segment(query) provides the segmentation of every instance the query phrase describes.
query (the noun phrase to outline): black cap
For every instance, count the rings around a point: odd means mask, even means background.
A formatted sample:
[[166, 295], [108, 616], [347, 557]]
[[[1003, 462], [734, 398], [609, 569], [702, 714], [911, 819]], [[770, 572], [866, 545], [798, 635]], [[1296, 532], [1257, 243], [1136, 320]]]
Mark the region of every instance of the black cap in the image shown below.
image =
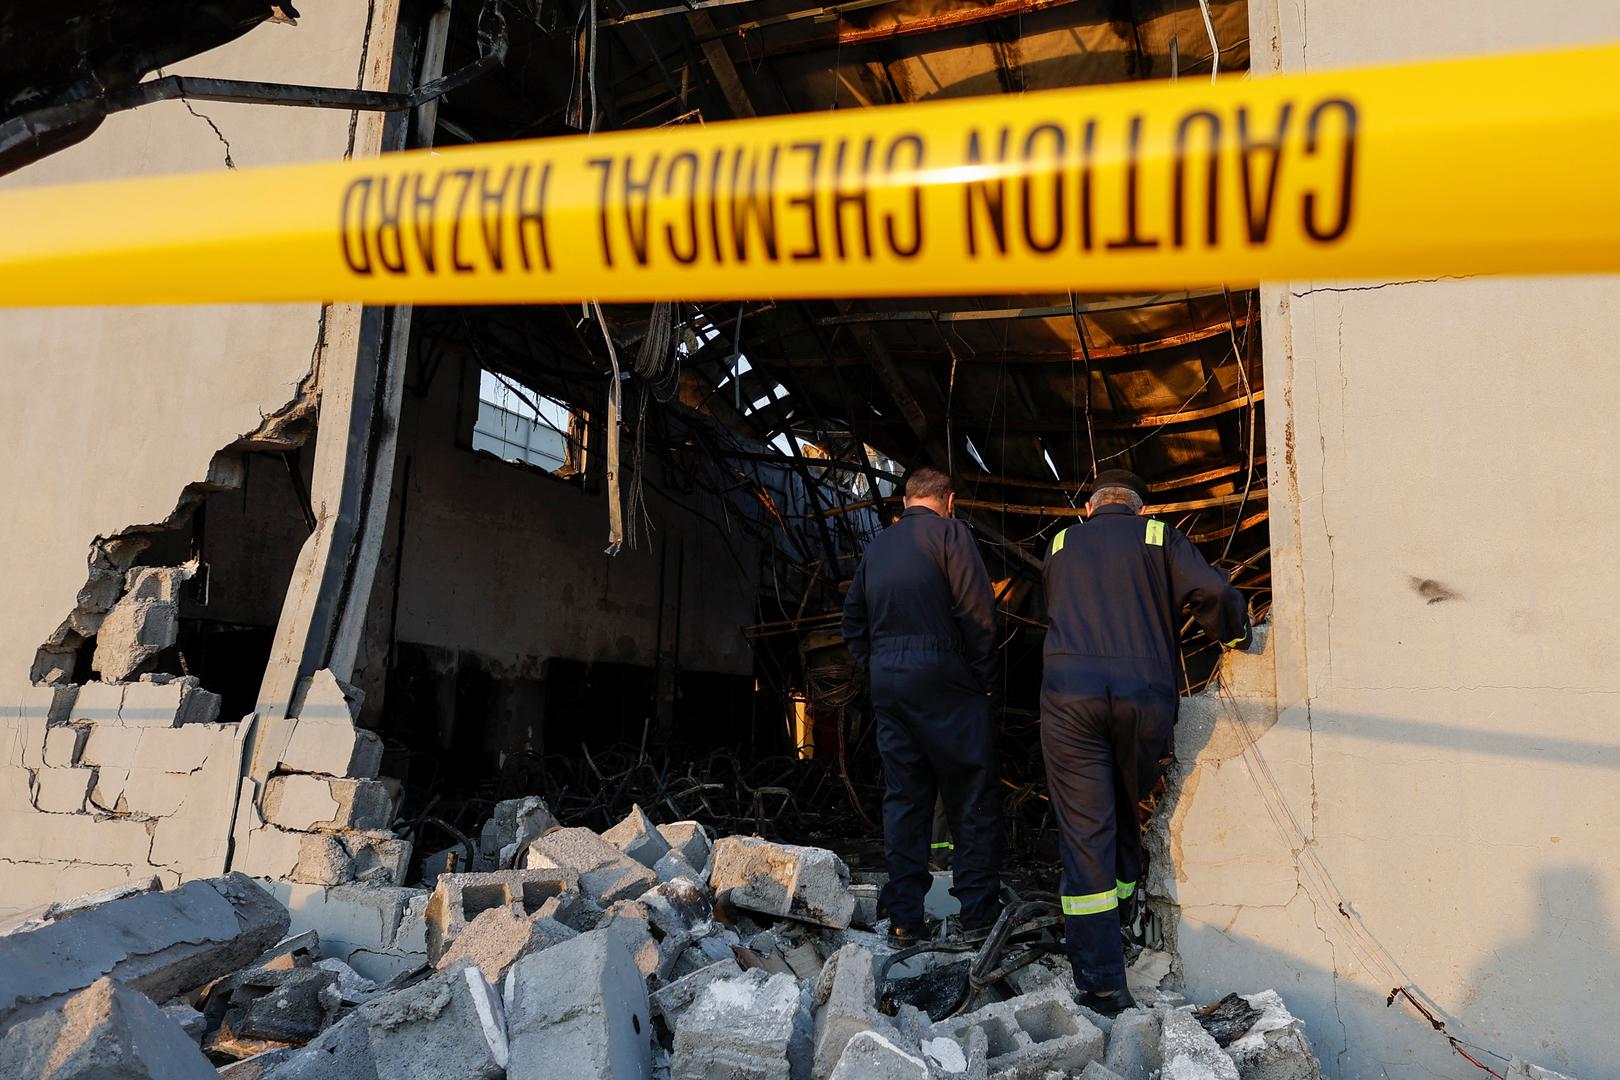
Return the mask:
[[1134, 472], [1124, 469], [1111, 469], [1100, 472], [1097, 476], [1092, 487], [1093, 492], [1105, 487], [1118, 487], [1130, 490], [1145, 502], [1148, 496], [1148, 488], [1144, 481]]

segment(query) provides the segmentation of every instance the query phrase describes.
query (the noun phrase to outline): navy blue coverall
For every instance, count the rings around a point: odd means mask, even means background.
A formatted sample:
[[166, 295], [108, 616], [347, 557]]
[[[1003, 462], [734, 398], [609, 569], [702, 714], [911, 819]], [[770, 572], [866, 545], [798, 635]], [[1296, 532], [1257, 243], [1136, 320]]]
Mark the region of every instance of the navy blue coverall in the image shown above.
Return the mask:
[[1068, 528], [1055, 537], [1043, 573], [1050, 626], [1045, 639], [1041, 713], [1041, 737], [1051, 801], [1058, 820], [1063, 868], [1061, 893], [1067, 951], [1079, 990], [1103, 992], [1126, 988], [1121, 926], [1132, 910], [1143, 859], [1136, 805], [1155, 785], [1161, 760], [1170, 757], [1177, 703], [1178, 631], [1183, 606], [1188, 606], [1200, 626], [1228, 647], [1246, 645], [1250, 632], [1246, 602], [1224, 574], [1213, 568], [1177, 529], [1118, 504], [1100, 506], [1086, 523]]
[[879, 901], [897, 927], [921, 928], [924, 898], [932, 880], [927, 866], [937, 791], [955, 841], [952, 893], [961, 904], [961, 922], [969, 928], [989, 924], [999, 912], [1001, 837], [997, 728], [992, 700], [996, 685], [993, 589], [972, 535], [966, 524], [915, 505], [869, 543], [844, 603], [842, 632], [856, 661], [870, 673], [877, 741], [885, 772], [884, 835], [889, 878]]

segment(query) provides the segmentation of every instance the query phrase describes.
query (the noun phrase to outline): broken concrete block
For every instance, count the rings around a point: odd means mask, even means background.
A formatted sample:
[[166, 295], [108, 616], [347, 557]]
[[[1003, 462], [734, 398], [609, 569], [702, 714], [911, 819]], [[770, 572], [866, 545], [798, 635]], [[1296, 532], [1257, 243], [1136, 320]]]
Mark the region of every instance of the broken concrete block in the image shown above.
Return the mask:
[[212, 1048], [220, 1048], [227, 1039], [242, 1045], [258, 1041], [302, 1046], [329, 1026], [342, 999], [335, 972], [311, 967], [269, 966], [241, 973], [230, 980], [229, 1002]]
[[490, 819], [484, 823], [480, 836], [476, 867], [458, 868], [463, 872], [474, 870], [485, 872], [509, 867], [510, 861], [532, 841], [558, 825], [544, 801], [537, 795], [497, 802]]
[[80, 763], [89, 766], [112, 767], [126, 769], [132, 767], [143, 730], [139, 727], [121, 725], [115, 721], [92, 725], [80, 754]]
[[81, 989], [105, 975], [156, 1000], [167, 1000], [243, 966], [285, 935], [289, 922], [285, 909], [247, 877], [234, 873], [217, 878], [191, 881], [171, 890], [126, 896], [42, 925], [0, 937], [0, 1025], [20, 1007], [49, 1003]]
[[80, 725], [56, 725], [47, 727], [43, 748], [42, 760], [46, 767], [64, 768], [78, 765], [78, 755], [88, 734], [87, 727]]
[[215, 1070], [189, 1036], [144, 995], [103, 977], [67, 999], [61, 1007], [16, 1024], [0, 1040], [0, 1076], [49, 1080], [218, 1080]]
[[177, 643], [179, 627], [179, 604], [174, 599], [137, 598], [132, 594], [125, 594], [102, 619], [95, 635], [96, 644], [92, 664], [105, 681], [117, 682], [127, 680], [159, 654]]
[[874, 1032], [861, 1032], [849, 1042], [828, 1080], [929, 1080], [930, 1072], [923, 1058], [902, 1049], [893, 1042]]
[[677, 851], [687, 863], [700, 873], [705, 872], [713, 844], [706, 828], [700, 822], [688, 820], [655, 826], [658, 832], [672, 850]]
[[131, 814], [144, 817], [166, 817], [174, 815], [184, 803], [190, 790], [192, 777], [191, 773], [171, 773], [147, 769], [133, 770], [114, 770], [100, 769], [91, 794], [92, 802], [112, 812]]
[[872, 929], [878, 921], [878, 900], [882, 887], [874, 884], [852, 884], [850, 890], [855, 902], [850, 926], [863, 929]]
[[579, 878], [571, 872], [552, 869], [530, 869], [484, 873], [441, 875], [426, 905], [426, 953], [435, 964], [443, 957], [452, 943], [480, 913], [495, 908], [510, 908], [523, 918], [545, 915], [566, 923], [579, 898]]
[[156, 875], [147, 875], [107, 889], [51, 903], [43, 911], [36, 925], [41, 925], [79, 912], [88, 910], [109, 902], [149, 892], [162, 891], [161, 879]]
[[1321, 1080], [1320, 1068], [1300, 1022], [1288, 1010], [1279, 994], [1270, 989], [1259, 994], [1244, 996], [1249, 1006], [1261, 1012], [1246, 1032], [1226, 1046], [1226, 1053], [1233, 1059], [1243, 1080]]
[[298, 1051], [293, 1048], [279, 1048], [254, 1055], [220, 1067], [218, 1073], [219, 1080], [267, 1080], [275, 1068], [290, 1059]]
[[337, 985], [341, 999], [346, 1004], [356, 1004], [363, 1003], [379, 991], [376, 982], [363, 976], [342, 960], [331, 957], [316, 960], [313, 967], [333, 973], [337, 978]]
[[679, 938], [694, 939], [705, 936], [715, 929], [713, 899], [704, 887], [689, 878], [681, 878], [661, 883], [639, 896], [639, 902], [647, 911], [649, 920], [659, 938]]
[[1079, 1080], [1124, 1080], [1120, 1075], [1099, 1062], [1091, 1062], [1079, 1076]]
[[184, 1001], [174, 1001], [161, 1006], [160, 1011], [164, 1017], [179, 1026], [184, 1033], [195, 1043], [200, 1044], [206, 1032], [207, 1022], [203, 1014]]
[[597, 905], [604, 908], [618, 900], [635, 899], [657, 882], [651, 870], [630, 858], [587, 828], [566, 828], [554, 830], [535, 840], [529, 846], [526, 861], [528, 868], [568, 870], [577, 873], [581, 891]]
[[376, 734], [342, 719], [330, 720], [301, 717], [293, 721], [293, 730], [279, 765], [280, 771], [319, 774], [340, 777], [375, 778], [380, 767], [383, 748], [381, 740]]
[[506, 1080], [643, 1080], [651, 1076], [652, 1028], [644, 981], [614, 933], [595, 931], [521, 958], [508, 972], [505, 987], [511, 1056]]
[[346, 884], [335, 888], [273, 880], [267, 887], [289, 910], [293, 931], [318, 931], [322, 954], [344, 961], [366, 978], [383, 983], [405, 971], [428, 967], [424, 914], [429, 894], [421, 889], [385, 886]]
[[784, 916], [834, 928], [848, 928], [855, 903], [849, 889], [849, 868], [835, 854], [824, 849], [778, 844], [755, 838], [733, 836], [722, 839], [714, 848], [709, 886], [717, 893], [728, 891], [731, 905], [773, 916]]
[[1074, 1074], [1103, 1057], [1105, 1034], [1080, 1013], [1066, 989], [1056, 986], [989, 1005], [972, 1013], [939, 1022], [934, 1030], [955, 1039], [966, 1049], [968, 1028], [981, 1028], [987, 1040], [988, 1067], [991, 1074], [1017, 1080], [1042, 1077], [1049, 1069]]
[[649, 979], [659, 971], [662, 957], [659, 947], [653, 936], [649, 914], [645, 906], [638, 901], [626, 900], [611, 904], [594, 929], [611, 933], [619, 939], [643, 977]]
[[42, 768], [35, 773], [35, 805], [40, 811], [52, 813], [78, 813], [84, 811], [91, 784], [95, 781], [96, 769], [81, 767], [77, 768]]
[[184, 565], [172, 567], [134, 567], [126, 574], [124, 598], [135, 601], [178, 602], [182, 585], [195, 574], [195, 566]]
[[848, 1043], [859, 1033], [875, 1030], [889, 1030], [888, 1019], [877, 1010], [874, 961], [872, 953], [856, 944], [841, 949], [829, 959], [816, 988], [815, 1000], [818, 1007], [815, 1016], [812, 1076], [819, 1078], [831, 1073], [839, 1061]]
[[1163, 1015], [1160, 1051], [1165, 1076], [1180, 1080], [1240, 1080], [1237, 1066], [1188, 1010], [1167, 1010]]
[[670, 846], [637, 803], [622, 821], [602, 834], [602, 839], [616, 847], [629, 857], [650, 869], [656, 866], [657, 861], [670, 852]]
[[672, 849], [656, 863], [653, 868], [655, 875], [661, 883], [683, 878], [696, 881], [706, 879], [704, 875], [690, 865], [678, 851]]
[[654, 1015], [661, 1017], [669, 1029], [674, 1029], [680, 1016], [706, 987], [716, 981], [741, 976], [743, 972], [734, 959], [729, 957], [709, 964], [670, 983], [651, 995], [651, 1007]]
[[84, 721], [99, 725], [119, 722], [125, 686], [109, 682], [90, 682], [79, 687], [67, 715], [72, 721]]
[[[946, 1037], [924, 1037], [919, 1041], [924, 1059], [936, 1073], [949, 1077], [960, 1077], [967, 1080], [973, 1055], [954, 1040]], [[983, 1032], [973, 1028], [970, 1033], [978, 1045], [979, 1073], [975, 1080], [982, 1080], [984, 1069]]]
[[444, 972], [469, 964], [476, 965], [488, 981], [498, 984], [512, 964], [525, 955], [542, 950], [578, 936], [577, 931], [545, 915], [525, 915], [516, 904], [487, 909], [479, 913], [455, 937], [435, 966]]
[[790, 1080], [788, 1054], [800, 1008], [799, 988], [791, 975], [752, 971], [737, 979], [713, 982], [705, 988], [677, 1023], [672, 1062], [672, 1080]]
[[388, 832], [349, 831], [337, 834], [350, 860], [350, 871], [354, 881], [375, 884], [402, 884], [408, 869], [412, 847], [411, 843]]
[[472, 966], [451, 974], [440, 974], [362, 1005], [273, 1070], [266, 1080], [474, 1080], [498, 1080], [509, 1062], [506, 1027], [500, 999]]
[[141, 730], [139, 742], [134, 756], [128, 763], [130, 768], [173, 773], [189, 772], [203, 767], [215, 746], [217, 729], [210, 725], [195, 724], [184, 727], [148, 727]]
[[387, 828], [393, 816], [393, 800], [386, 786], [375, 780], [328, 777], [303, 774], [284, 774], [270, 777], [266, 782], [261, 802], [261, 812], [268, 822], [281, 828], [302, 831], [382, 830]]
[[1123, 1012], [1114, 1018], [1103, 1063], [1124, 1080], [1150, 1080], [1163, 1066], [1160, 1047], [1161, 1037], [1161, 1020], [1157, 1013], [1143, 1009], [1131, 1009]]
[[249, 831], [246, 843], [233, 860], [233, 868], [254, 877], [319, 885], [339, 885], [353, 880], [353, 861], [341, 838], [337, 835], [292, 832], [268, 826]]

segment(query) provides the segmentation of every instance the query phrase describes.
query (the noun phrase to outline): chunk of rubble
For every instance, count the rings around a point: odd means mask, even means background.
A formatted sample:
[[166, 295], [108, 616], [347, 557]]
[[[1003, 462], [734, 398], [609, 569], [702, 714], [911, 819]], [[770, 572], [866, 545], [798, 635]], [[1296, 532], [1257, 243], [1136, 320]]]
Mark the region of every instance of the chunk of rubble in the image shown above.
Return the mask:
[[728, 957], [708, 964], [669, 983], [651, 995], [650, 1002], [653, 1015], [662, 1019], [670, 1030], [674, 1030], [679, 1018], [707, 986], [715, 982], [741, 976], [743, 971], [734, 958]]
[[1220, 1047], [1189, 1009], [1167, 1010], [1163, 1015], [1161, 1040], [1162, 1080], [1240, 1080], [1240, 1075], [1234, 1062]]
[[704, 877], [698, 870], [692, 867], [678, 851], [672, 849], [653, 866], [654, 873], [661, 883], [681, 878], [698, 880]]
[[866, 1031], [855, 1036], [846, 1047], [827, 1080], [930, 1080], [930, 1070], [922, 1057], [903, 1049], [887, 1038], [874, 1032]]
[[207, 1021], [203, 1014], [184, 1001], [173, 1001], [159, 1007], [163, 1016], [179, 1026], [192, 1041], [200, 1045], [206, 1032]]
[[348, 830], [386, 830], [393, 816], [393, 798], [386, 784], [374, 780], [292, 774], [271, 776], [266, 782], [260, 806], [265, 820], [280, 828], [300, 831], [333, 832]]
[[526, 864], [531, 869], [569, 870], [577, 874], [581, 891], [598, 906], [604, 908], [619, 900], [635, 899], [658, 882], [653, 871], [632, 859], [589, 829], [577, 827], [554, 830], [533, 841], [528, 848]]
[[1151, 1080], [1163, 1067], [1161, 1050], [1162, 1028], [1160, 1014], [1144, 1009], [1131, 1009], [1123, 1012], [1114, 1018], [1103, 1063], [1123, 1080]]
[[493, 908], [480, 912], [454, 939], [435, 966], [442, 971], [449, 971], [468, 964], [476, 966], [491, 983], [498, 984], [510, 967], [523, 956], [540, 951], [578, 936], [577, 931], [546, 915], [526, 915], [514, 905]]
[[1226, 1051], [1233, 1059], [1243, 1080], [1321, 1080], [1320, 1068], [1303, 1029], [1303, 1023], [1292, 1016], [1276, 991], [1268, 990], [1258, 994], [1245, 996], [1247, 1004], [1260, 1015], [1244, 1034], [1226, 1046]]
[[61, 1006], [15, 1024], [0, 1039], [0, 1077], [35, 1080], [217, 1080], [217, 1073], [190, 1036], [163, 1014], [149, 998], [104, 976], [65, 1000]]
[[813, 1077], [825, 1077], [834, 1070], [851, 1040], [863, 1032], [892, 1030], [887, 1018], [877, 1010], [874, 960], [872, 952], [852, 944], [841, 949], [828, 960], [815, 989], [814, 1000], [817, 1007], [814, 1024]]
[[704, 989], [676, 1026], [671, 1070], [672, 1080], [791, 1080], [789, 1052], [801, 1011], [800, 991], [792, 975], [751, 971], [740, 978], [713, 982]]
[[626, 949], [643, 978], [650, 979], [661, 970], [664, 957], [653, 935], [648, 910], [640, 901], [617, 901], [608, 908], [595, 929], [613, 934]]
[[125, 681], [165, 650], [173, 646], [179, 637], [179, 586], [196, 571], [194, 566], [177, 567], [138, 567], [129, 571], [126, 578], [126, 592], [103, 617], [97, 630], [93, 666], [109, 682]]
[[848, 928], [854, 909], [848, 868], [837, 855], [824, 849], [778, 844], [756, 838], [732, 836], [724, 838], [714, 847], [709, 885], [717, 893], [726, 892], [731, 906], [776, 917], [786, 917], [834, 928]]
[[544, 800], [536, 795], [497, 802], [490, 819], [486, 821], [480, 833], [475, 870], [482, 872], [510, 868], [518, 855], [532, 841], [558, 825]]
[[658, 832], [673, 852], [678, 853], [683, 860], [700, 874], [705, 876], [713, 844], [707, 829], [698, 821], [688, 820], [655, 826]]
[[[221, 1023], [209, 1047], [229, 1053], [226, 1042], [246, 1048], [257, 1042], [301, 1047], [329, 1027], [342, 1000], [336, 972], [310, 967], [279, 968], [262, 968], [237, 976]], [[257, 1053], [274, 1047], [256, 1046], [249, 1053]]]
[[637, 803], [621, 822], [601, 834], [601, 838], [650, 870], [670, 851], [670, 845]]
[[264, 1080], [438, 1080], [499, 1080], [508, 1065], [508, 1044], [501, 1000], [473, 966], [450, 974], [439, 974], [407, 988], [394, 991], [361, 1006], [267, 1073]]
[[531, 868], [526, 870], [440, 875], [426, 908], [426, 942], [428, 958], [435, 964], [445, 955], [451, 944], [481, 913], [494, 908], [511, 908], [514, 914], [524, 918], [541, 915], [568, 923], [579, 898], [579, 878], [569, 870]]
[[1124, 1080], [1121, 1076], [1100, 1062], [1092, 1062], [1079, 1076], [1079, 1080]]
[[191, 881], [171, 890], [122, 896], [91, 907], [75, 907], [70, 915], [37, 924], [0, 937], [0, 1028], [22, 1008], [48, 1005], [88, 987], [103, 976], [158, 1001], [169, 1000], [248, 964], [287, 933], [289, 913], [268, 893], [240, 872], [221, 877]]
[[521, 959], [506, 974], [505, 995], [511, 1052], [506, 1080], [646, 1080], [652, 1072], [652, 1024], [644, 980], [616, 935], [607, 931], [594, 931]]
[[982, 1031], [986, 1040], [990, 1074], [1010, 1080], [1038, 1080], [1051, 1070], [1076, 1074], [1091, 1063], [1103, 1059], [1105, 1034], [1079, 1010], [1065, 988], [1055, 986], [1030, 994], [1018, 996], [936, 1024], [935, 1032], [953, 1037], [966, 1048], [967, 1031], [976, 1028]]

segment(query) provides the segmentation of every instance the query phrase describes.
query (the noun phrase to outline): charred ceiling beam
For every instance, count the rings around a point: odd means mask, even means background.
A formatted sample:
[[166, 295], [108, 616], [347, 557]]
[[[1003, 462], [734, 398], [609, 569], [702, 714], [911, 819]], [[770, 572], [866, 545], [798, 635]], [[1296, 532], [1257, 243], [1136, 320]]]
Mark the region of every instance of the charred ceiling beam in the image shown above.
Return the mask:
[[[1013, 503], [967, 498], [958, 498], [955, 505], [961, 508], [1024, 516], [1058, 518], [1079, 518], [1085, 516], [1085, 508], [1081, 506]], [[1144, 512], [1152, 514], [1166, 514], [1239, 505], [1244, 497], [1239, 493], [1196, 499], [1145, 505]], [[865, 500], [824, 511], [828, 515], [840, 514], [876, 506], [901, 502], [901, 495], [894, 494]], [[1264, 501], [1267, 497], [1266, 488], [1255, 488], [1248, 496], [1250, 501]]]
[[1100, 300], [1082, 304], [1063, 304], [976, 310], [889, 309], [864, 312], [846, 312], [820, 318], [823, 327], [850, 324], [912, 321], [927, 322], [932, 321], [947, 322], [990, 321], [1009, 319], [1039, 319], [1128, 310], [1185, 303], [1191, 300], [1212, 299], [1225, 296], [1226, 289], [1213, 288]]
[[[1097, 431], [1119, 432], [1150, 429], [1188, 424], [1218, 416], [1250, 406], [1250, 397], [1245, 395], [1196, 409], [1180, 409], [1171, 413], [1139, 415], [1131, 413], [1115, 392], [1116, 414], [1095, 418], [1094, 424]], [[1058, 433], [1066, 430], [1060, 422], [1023, 417], [1015, 419], [991, 414], [976, 414], [952, 418], [958, 426], [972, 430], [1003, 431], [1025, 433]], [[877, 426], [898, 427], [898, 421], [879, 417], [870, 422]], [[1264, 389], [1256, 389], [1252, 400], [1258, 403], [1264, 400]]]
[[43, 106], [0, 123], [0, 175], [37, 160], [41, 150], [61, 143], [64, 133], [89, 129], [109, 115], [166, 100], [203, 101], [365, 111], [392, 112], [414, 109], [474, 80], [504, 62], [507, 51], [506, 26], [496, 4], [485, 9], [492, 13], [487, 31], [481, 26], [481, 56], [456, 71], [423, 84], [408, 93], [172, 75], [116, 91]]
[[[1227, 335], [1230, 331], [1225, 321], [1218, 325], [1165, 336], [1147, 341], [1090, 347], [1088, 357], [1091, 361], [1137, 356], [1188, 345]], [[1078, 363], [1087, 359], [1086, 350], [1075, 349], [1062, 351], [983, 351], [961, 354], [957, 359], [961, 364], [984, 365], [1033, 365]], [[817, 357], [776, 358], [772, 364], [793, 368], [820, 368], [829, 366], [864, 367], [868, 362], [864, 356], [838, 356], [833, 358]], [[890, 349], [890, 355], [898, 364], [937, 363], [941, 358], [940, 350]], [[1236, 324], [1240, 329], [1248, 326], [1249, 318], [1243, 315]]]

